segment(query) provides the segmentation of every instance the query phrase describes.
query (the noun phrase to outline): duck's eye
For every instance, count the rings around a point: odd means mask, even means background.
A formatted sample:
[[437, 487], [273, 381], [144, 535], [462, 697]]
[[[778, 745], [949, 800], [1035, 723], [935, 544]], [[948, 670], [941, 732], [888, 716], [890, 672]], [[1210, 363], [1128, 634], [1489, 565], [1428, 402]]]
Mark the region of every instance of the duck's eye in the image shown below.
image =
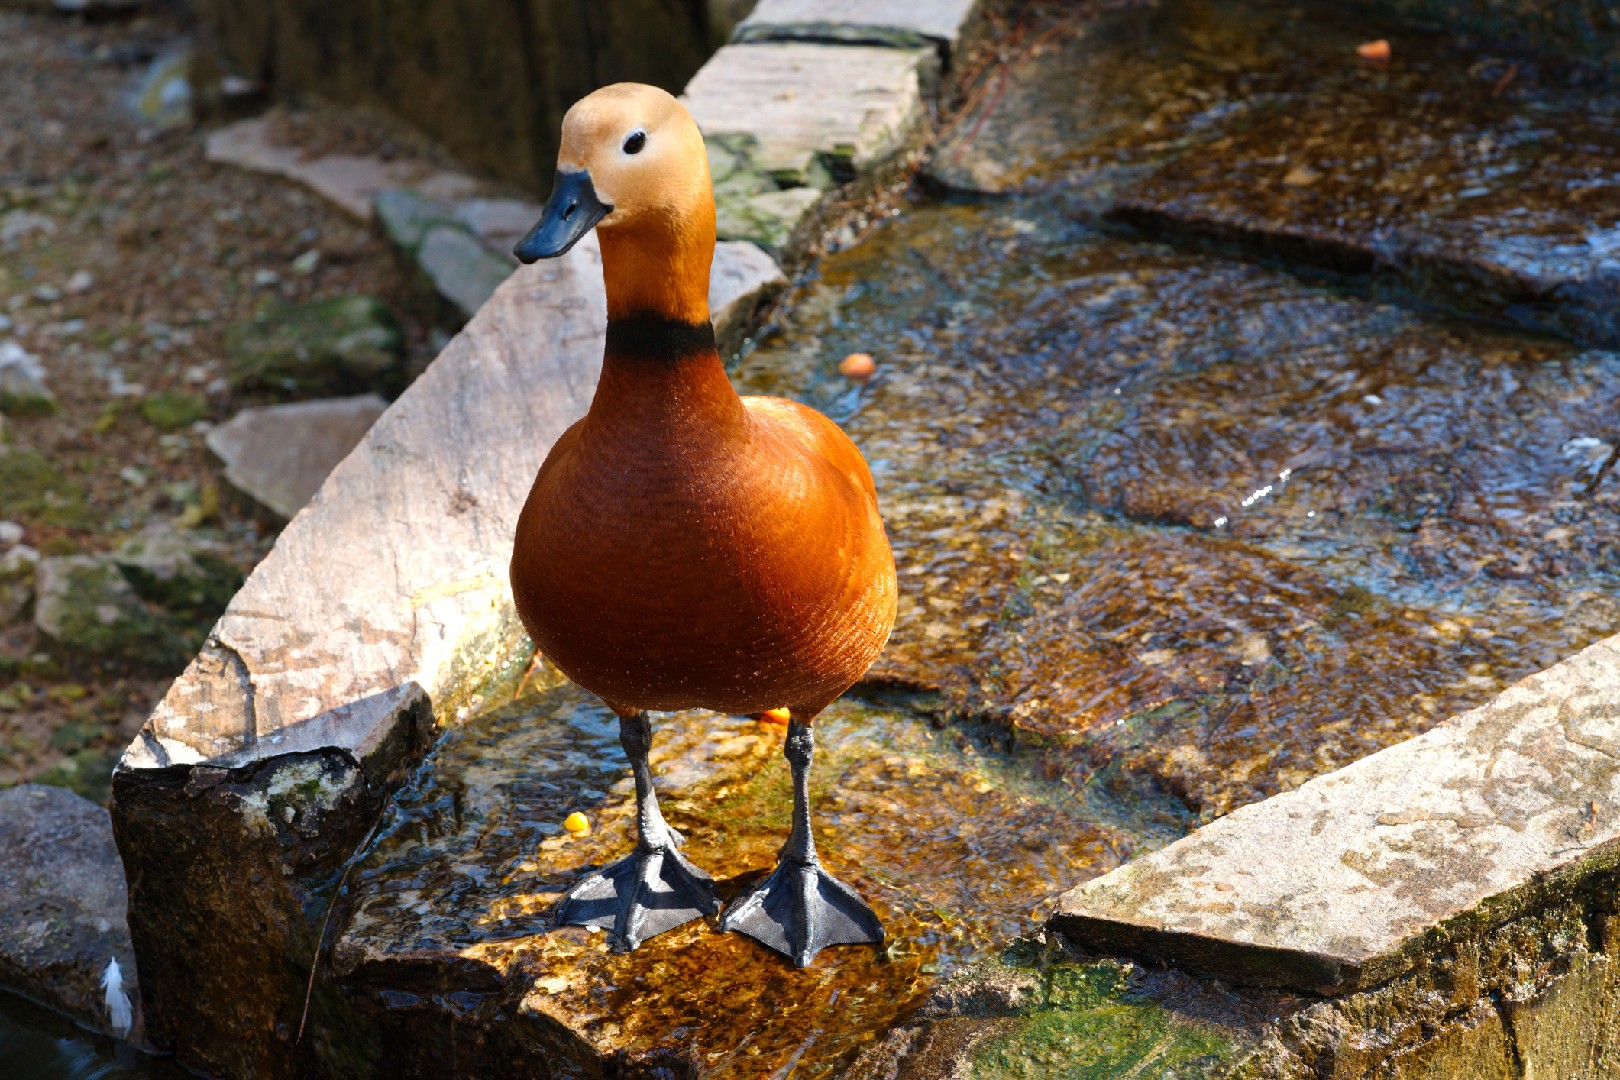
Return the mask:
[[647, 138], [645, 132], [638, 130], [629, 135], [624, 142], [622, 148], [625, 154], [637, 154], [644, 148]]

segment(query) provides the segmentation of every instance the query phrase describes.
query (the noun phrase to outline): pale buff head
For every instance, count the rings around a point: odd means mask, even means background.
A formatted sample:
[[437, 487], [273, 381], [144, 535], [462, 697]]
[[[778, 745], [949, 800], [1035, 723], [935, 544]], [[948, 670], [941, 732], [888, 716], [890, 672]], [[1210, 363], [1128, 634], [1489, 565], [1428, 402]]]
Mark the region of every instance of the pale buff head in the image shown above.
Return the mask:
[[536, 226], [516, 247], [514, 253], [524, 264], [561, 255], [593, 228], [599, 229], [609, 315], [656, 314], [690, 323], [706, 322], [709, 275], [715, 240], [715, 208], [703, 139], [692, 116], [671, 94], [652, 86], [625, 83], [605, 87], [576, 102], [564, 119], [555, 185]]
[[713, 198], [703, 139], [688, 110], [670, 93], [647, 84], [621, 83], [601, 88], [574, 104], [564, 118], [558, 161], [559, 173], [586, 171], [600, 201], [614, 209], [597, 226], [605, 230], [634, 224], [650, 215], [676, 219], [696, 213]]

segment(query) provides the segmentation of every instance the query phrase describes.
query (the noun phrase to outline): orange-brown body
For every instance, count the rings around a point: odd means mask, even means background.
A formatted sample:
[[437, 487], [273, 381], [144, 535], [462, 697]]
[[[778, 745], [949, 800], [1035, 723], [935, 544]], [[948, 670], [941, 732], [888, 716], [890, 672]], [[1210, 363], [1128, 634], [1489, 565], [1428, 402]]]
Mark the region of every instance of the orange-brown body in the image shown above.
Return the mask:
[[[869, 471], [858, 450], [831, 420], [806, 407], [780, 399], [738, 397], [713, 347], [661, 347], [658, 327], [707, 331], [709, 270], [714, 244], [714, 207], [700, 135], [673, 99], [656, 99], [641, 122], [652, 132], [645, 155], [668, 154], [668, 162], [610, 156], [627, 108], [647, 109], [645, 87], [616, 96], [610, 87], [569, 113], [559, 167], [587, 170], [615, 208], [599, 225], [611, 339], [592, 408], [554, 446], [537, 475], [516, 530], [511, 577], [519, 615], [541, 652], [571, 678], [622, 713], [695, 707], [750, 714], [785, 705], [807, 721], [863, 675], [885, 644], [896, 613], [896, 578]], [[652, 344], [614, 352], [614, 326], [652, 327]]]

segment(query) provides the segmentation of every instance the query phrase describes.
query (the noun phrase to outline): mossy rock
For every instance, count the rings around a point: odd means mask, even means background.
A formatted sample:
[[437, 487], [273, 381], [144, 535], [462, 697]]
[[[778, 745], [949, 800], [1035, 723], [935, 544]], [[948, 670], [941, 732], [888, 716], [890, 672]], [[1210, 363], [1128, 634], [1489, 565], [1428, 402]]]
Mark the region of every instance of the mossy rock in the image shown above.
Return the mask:
[[67, 556], [43, 560], [40, 564], [34, 622], [42, 634], [66, 651], [109, 665], [161, 673], [178, 671], [190, 656], [193, 644], [162, 613], [149, 609], [113, 560], [95, 556]]
[[0, 447], [0, 504], [6, 515], [72, 528], [89, 525], [89, 511], [85, 504], [83, 487], [67, 478], [40, 454], [31, 450]]
[[188, 612], [213, 621], [244, 582], [243, 574], [237, 567], [207, 550], [173, 527], [163, 525], [151, 528], [127, 539], [112, 557], [114, 561], [140, 597], [169, 609]]
[[1141, 988], [1133, 965], [1107, 960], [1087, 964], [1061, 961], [1023, 972], [1039, 978], [1038, 1002], [1028, 1003], [997, 1032], [974, 1047], [968, 1074], [976, 1080], [1036, 1080], [1106, 1080], [1110, 1078], [1148, 1076], [1195, 1080], [1229, 1077], [1254, 1051], [1253, 1040], [1233, 1030], [1192, 1018]]
[[139, 404], [140, 415], [149, 423], [163, 431], [174, 431], [188, 426], [205, 417], [208, 411], [207, 403], [200, 395], [182, 391], [160, 393], [144, 399]]
[[232, 325], [225, 334], [230, 380], [237, 388], [268, 388], [298, 393], [389, 387], [400, 378], [404, 336], [386, 305], [374, 296], [356, 295], [297, 302], [271, 302], [250, 319]]

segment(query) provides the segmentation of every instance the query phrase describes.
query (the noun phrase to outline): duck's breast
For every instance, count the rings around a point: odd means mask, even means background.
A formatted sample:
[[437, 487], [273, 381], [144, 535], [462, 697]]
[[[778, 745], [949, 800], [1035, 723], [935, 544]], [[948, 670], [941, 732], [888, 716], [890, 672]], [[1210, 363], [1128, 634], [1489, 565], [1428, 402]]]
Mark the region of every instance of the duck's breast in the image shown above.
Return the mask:
[[597, 438], [579, 426], [563, 436], [542, 468], [519, 521], [511, 577], [520, 615], [539, 648], [574, 680], [618, 706], [660, 709], [702, 707], [745, 713], [783, 705], [818, 708], [859, 678], [881, 650], [894, 620], [896, 578], [869, 473], [856, 448], [831, 421], [810, 409], [778, 399], [747, 398], [748, 438], [714, 446]]

